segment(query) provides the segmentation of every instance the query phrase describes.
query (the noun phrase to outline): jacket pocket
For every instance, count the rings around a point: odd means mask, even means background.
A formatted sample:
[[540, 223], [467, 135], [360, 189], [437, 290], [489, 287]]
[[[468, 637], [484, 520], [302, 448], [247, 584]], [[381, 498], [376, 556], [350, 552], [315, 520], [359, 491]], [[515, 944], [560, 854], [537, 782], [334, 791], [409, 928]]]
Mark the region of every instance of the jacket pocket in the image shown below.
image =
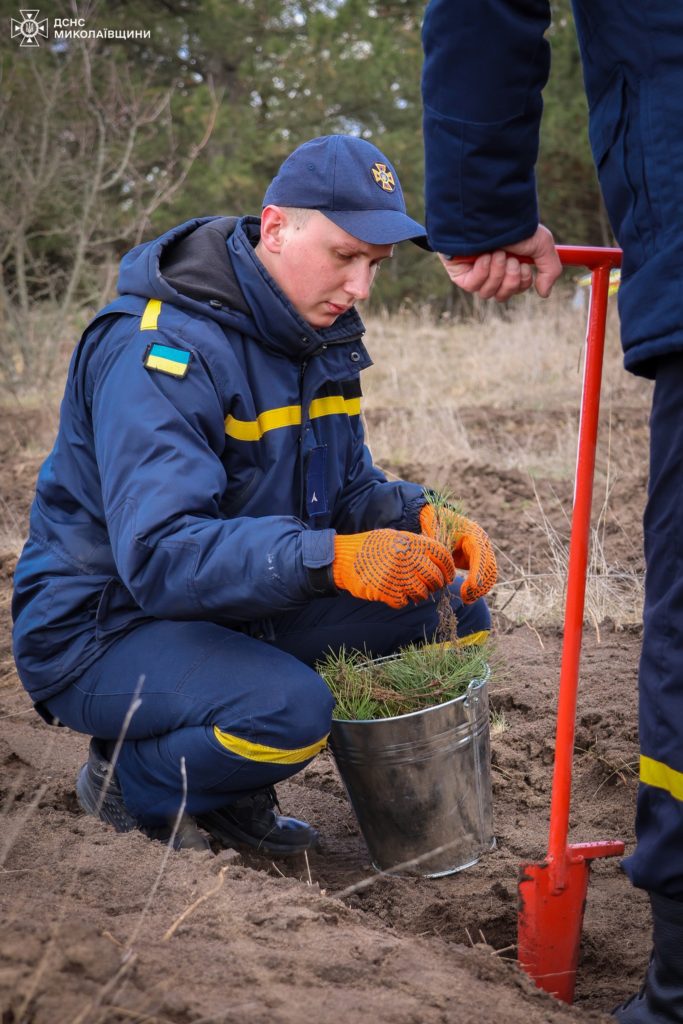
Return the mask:
[[640, 95], [626, 80], [620, 68], [616, 68], [606, 88], [590, 111], [589, 136], [603, 196], [611, 224], [618, 242], [624, 250], [624, 277], [636, 270], [654, 250], [652, 234], [653, 220], [644, 168], [644, 149], [640, 121]]

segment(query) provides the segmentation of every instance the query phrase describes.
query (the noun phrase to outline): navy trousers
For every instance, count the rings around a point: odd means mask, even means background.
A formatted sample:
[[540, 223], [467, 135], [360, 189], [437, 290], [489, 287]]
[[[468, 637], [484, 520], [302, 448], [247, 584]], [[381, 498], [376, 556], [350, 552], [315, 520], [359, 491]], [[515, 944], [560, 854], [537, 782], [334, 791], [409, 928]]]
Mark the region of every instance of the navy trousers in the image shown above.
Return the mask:
[[683, 899], [683, 413], [683, 353], [658, 359], [650, 425], [650, 475], [644, 523], [646, 572], [642, 651], [639, 674], [640, 779], [636, 821], [637, 846], [634, 854], [624, 861], [624, 868], [635, 885], [679, 900]]
[[[374, 657], [389, 654], [410, 643], [433, 639], [437, 624], [437, 607], [434, 598], [396, 611], [379, 602], [366, 602], [345, 594], [313, 601], [299, 610], [271, 618], [259, 637], [211, 623], [158, 621], [141, 625], [120, 639], [71, 686], [45, 703], [46, 711], [68, 727], [112, 742], [122, 734], [141, 677], [140, 703], [130, 717], [116, 768], [128, 810], [142, 822], [154, 826], [176, 816], [182, 797], [181, 757], [185, 759], [188, 813], [195, 814], [221, 807], [249, 792], [291, 776], [305, 766], [326, 743], [334, 701], [313, 664], [331, 650], [365, 650]], [[459, 600], [460, 579], [450, 589], [460, 637], [490, 628], [490, 615], [484, 600], [466, 606]]]

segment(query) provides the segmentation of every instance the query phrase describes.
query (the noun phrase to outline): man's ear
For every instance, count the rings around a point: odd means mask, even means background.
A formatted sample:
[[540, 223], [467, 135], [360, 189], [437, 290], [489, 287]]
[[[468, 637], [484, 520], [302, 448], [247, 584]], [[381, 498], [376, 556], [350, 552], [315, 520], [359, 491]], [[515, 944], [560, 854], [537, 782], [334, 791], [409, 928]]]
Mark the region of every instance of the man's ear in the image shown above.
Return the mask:
[[261, 232], [260, 237], [261, 243], [267, 251], [273, 254], [277, 254], [281, 252], [286, 230], [289, 224], [289, 219], [285, 210], [277, 205], [268, 205], [262, 210], [261, 219]]

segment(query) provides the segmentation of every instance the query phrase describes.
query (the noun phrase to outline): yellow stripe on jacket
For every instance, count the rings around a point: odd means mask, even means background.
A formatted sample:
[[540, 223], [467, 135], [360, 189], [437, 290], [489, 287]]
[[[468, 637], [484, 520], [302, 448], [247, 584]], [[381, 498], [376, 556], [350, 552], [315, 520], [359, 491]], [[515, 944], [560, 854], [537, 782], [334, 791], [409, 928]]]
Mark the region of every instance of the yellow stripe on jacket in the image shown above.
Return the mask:
[[140, 330], [156, 330], [158, 325], [158, 320], [161, 310], [162, 305], [161, 300], [155, 299], [150, 299], [147, 303], [141, 319]]
[[[225, 421], [225, 431], [228, 436], [245, 441], [259, 441], [267, 431], [290, 426], [299, 426], [302, 421], [301, 405], [293, 405], [264, 411], [253, 421], [239, 420], [229, 414]], [[346, 399], [341, 395], [314, 399], [311, 403], [309, 413], [311, 419], [332, 415], [360, 415], [360, 397]]]

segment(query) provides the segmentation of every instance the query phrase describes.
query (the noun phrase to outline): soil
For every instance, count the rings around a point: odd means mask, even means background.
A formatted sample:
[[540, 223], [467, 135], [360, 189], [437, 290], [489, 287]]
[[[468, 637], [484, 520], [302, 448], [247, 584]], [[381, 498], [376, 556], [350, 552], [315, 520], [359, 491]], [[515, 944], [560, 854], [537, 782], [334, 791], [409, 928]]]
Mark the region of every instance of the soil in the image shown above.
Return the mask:
[[[78, 809], [73, 779], [87, 752], [87, 738], [64, 729], [50, 729], [34, 714], [13, 670], [9, 644], [9, 597], [16, 550], [0, 551], [0, 796], [3, 808], [0, 835], [0, 898], [4, 923], [0, 936], [0, 1019], [3, 1024], [121, 1023], [248, 1021], [287, 1024], [305, 1019], [405, 1024], [596, 1021], [639, 985], [649, 952], [650, 929], [646, 897], [631, 888], [616, 858], [593, 863], [573, 1008], [538, 990], [516, 965], [517, 876], [520, 863], [543, 859], [547, 841], [561, 630], [514, 620], [506, 610], [496, 612], [497, 650], [490, 693], [496, 724], [492, 734], [492, 776], [496, 849], [459, 874], [438, 880], [376, 875], [330, 754], [324, 754], [277, 791], [284, 811], [317, 823], [322, 835], [320, 851], [302, 863], [267, 861], [235, 851], [173, 853], [137, 834], [118, 835]], [[606, 620], [585, 630], [576, 734], [570, 840], [622, 839], [631, 851], [637, 776], [637, 669], [641, 627]], [[513, 468], [501, 469], [491, 460], [465, 468], [468, 503], [512, 564], [547, 570], [550, 554], [534, 489], [555, 529], [566, 535], [572, 485], [561, 479], [535, 478]], [[611, 454], [612, 508], [605, 517], [604, 540], [608, 560], [641, 572], [640, 525], [646, 478], [647, 423], [645, 409], [622, 406], [617, 417], [621, 454]], [[14, 413], [0, 434], [4, 501], [22, 530], [41, 456], [33, 443], [36, 413]], [[482, 408], [463, 411], [474, 447], [504, 453], [506, 436], [529, 437], [538, 449], [555, 444], [556, 425], [551, 414]], [[427, 482], [436, 475], [463, 479], [463, 466], [392, 466], [403, 477]], [[599, 463], [597, 490], [608, 469]]]

